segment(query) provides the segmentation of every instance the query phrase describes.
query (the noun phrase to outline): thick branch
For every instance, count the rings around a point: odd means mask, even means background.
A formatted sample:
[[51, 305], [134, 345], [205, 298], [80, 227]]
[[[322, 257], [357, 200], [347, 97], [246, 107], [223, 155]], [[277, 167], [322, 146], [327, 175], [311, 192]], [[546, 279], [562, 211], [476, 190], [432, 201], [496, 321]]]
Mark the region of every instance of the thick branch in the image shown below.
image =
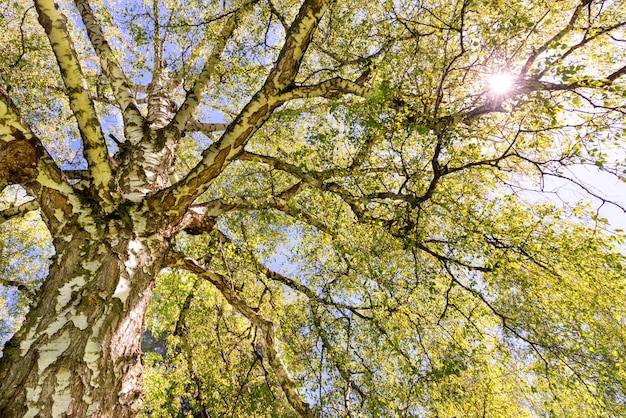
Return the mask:
[[276, 344], [275, 329], [276, 327], [274, 323], [260, 314], [245, 301], [231, 286], [227, 278], [202, 266], [198, 262], [179, 253], [174, 253], [165, 261], [169, 267], [184, 269], [194, 273], [214, 285], [222, 294], [227, 301], [262, 332], [264, 339], [264, 343], [269, 362], [289, 403], [301, 416], [313, 418], [315, 416], [307, 403], [303, 401], [295, 384], [280, 357]]
[[212, 200], [201, 204], [191, 206], [178, 226], [172, 229], [172, 235], [182, 229], [191, 234], [206, 232], [210, 232], [215, 224], [215, 218], [223, 214], [234, 211], [274, 209], [282, 212], [300, 221], [316, 228], [331, 235], [335, 234], [330, 227], [316, 217], [306, 212], [300, 207], [295, 207], [287, 202], [302, 187], [302, 183], [298, 183], [283, 192], [271, 197], [260, 199], [250, 199], [242, 197], [227, 200], [219, 199]]
[[63, 174], [69, 179], [78, 180], [87, 180], [90, 178], [88, 177], [89, 173], [85, 170], [63, 170]]
[[286, 102], [293, 99], [297, 99], [319, 97], [329, 98], [330, 99], [337, 98], [343, 95], [348, 94], [364, 97], [370, 92], [370, 88], [365, 87], [357, 83], [340, 77], [338, 77], [324, 81], [316, 85], [296, 87], [286, 92], [279, 96], [279, 100]]
[[112, 176], [106, 145], [99, 121], [74, 47], [69, 34], [66, 24], [67, 19], [61, 12], [53, 0], [36, 0], [35, 4], [39, 17], [39, 21], [45, 30], [56, 58], [62, 78], [66, 87], [71, 109], [76, 119], [83, 143], [83, 154], [88, 163], [89, 177], [96, 188], [98, 195], [102, 201], [111, 204], [110, 187]]
[[[250, 138], [263, 124], [281, 103], [277, 98], [294, 80], [313, 33], [328, 6], [329, 0], [306, 0], [286, 36], [285, 43], [275, 65], [262, 88], [258, 91], [231, 124], [221, 138], [204, 151], [202, 160], [179, 182], [152, 197], [148, 203], [150, 206], [164, 208], [164, 214], [176, 223], [195, 199], [207, 189], [212, 182], [243, 149]], [[181, 128], [187, 124], [188, 116], [183, 119]]]
[[214, 132], [224, 131], [228, 128], [229, 124], [221, 123], [203, 123], [196, 120], [196, 119], [191, 118], [187, 124], [186, 129], [187, 131], [196, 132], [200, 132], [206, 135], [209, 135]]
[[120, 107], [124, 121], [126, 138], [133, 143], [138, 143], [143, 136], [142, 124], [144, 120], [139, 111], [129, 86], [128, 80], [117, 62], [113, 52], [105, 38], [101, 27], [93, 12], [89, 3], [87, 0], [75, 0], [74, 2], [80, 14], [87, 31], [88, 36], [93, 47], [100, 60], [102, 70], [109, 80], [114, 95]]
[[[18, 111], [4, 89], [0, 86], [0, 185], [13, 184], [20, 184], [39, 202], [45, 215], [44, 218], [51, 232], [60, 232], [69, 219], [76, 214], [82, 214], [86, 212], [84, 207], [71, 185], [64, 180], [64, 175], [41, 143], [20, 116]], [[81, 219], [85, 228], [91, 223], [91, 218], [84, 215]]]
[[296, 18], [286, 34], [286, 39], [283, 47], [280, 53], [276, 64], [270, 73], [266, 84], [271, 95], [275, 95], [280, 93], [287, 87], [291, 85], [300, 67], [301, 62], [312, 38], [312, 36], [322, 16], [330, 4], [329, 0], [306, 0], [302, 5]]

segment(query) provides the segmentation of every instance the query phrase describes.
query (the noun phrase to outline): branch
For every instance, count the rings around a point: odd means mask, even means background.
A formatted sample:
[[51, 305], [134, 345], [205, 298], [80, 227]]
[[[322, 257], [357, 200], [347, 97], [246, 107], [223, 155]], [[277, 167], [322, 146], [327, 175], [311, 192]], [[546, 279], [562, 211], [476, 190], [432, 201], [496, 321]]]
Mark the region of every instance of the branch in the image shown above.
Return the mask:
[[[206, 190], [212, 182], [242, 150], [252, 136], [270, 116], [274, 109], [283, 104], [277, 98], [294, 80], [314, 31], [331, 0], [305, 0], [294, 22], [287, 33], [285, 42], [277, 61], [261, 89], [256, 93], [231, 124], [221, 138], [202, 153], [203, 158], [181, 181], [154, 195], [147, 201], [149, 207], [159, 207], [164, 215], [170, 218], [172, 223], [177, 223], [194, 200]], [[179, 126], [180, 130], [185, 126], [190, 115], [180, 117], [184, 123]]]
[[626, 75], [626, 65], [625, 65], [613, 73], [606, 77], [606, 79], [610, 81], [611, 83], [607, 83], [610, 84], [613, 82], [624, 75]]
[[259, 162], [266, 164], [273, 168], [277, 169], [290, 174], [299, 179], [317, 187], [322, 188], [322, 179], [319, 178], [320, 173], [309, 173], [298, 166], [281, 160], [275, 157], [244, 151], [243, 151], [237, 156], [237, 160]]
[[271, 0], [268, 0], [268, 4], [271, 14], [277, 17], [284, 29], [286, 33], [287, 32], [289, 28], [289, 26], [284, 16], [278, 11], [274, 5]]
[[550, 39], [533, 52], [524, 65], [520, 73], [522, 77], [526, 75], [534, 63], [537, 57], [547, 50], [550, 46], [561, 39], [570, 32], [573, 28], [575, 23], [578, 19], [581, 11], [586, 4], [589, 4], [589, 0], [583, 0], [576, 8], [573, 13], [567, 25], [562, 29], [555, 35]]
[[330, 99], [334, 99], [346, 94], [350, 94], [362, 97], [368, 96], [371, 89], [354, 82], [340, 77], [336, 77], [322, 82], [316, 85], [295, 87], [279, 96], [279, 100], [284, 102], [295, 99], [322, 97]]
[[577, 186], [589, 195], [601, 201], [603, 205], [607, 203], [617, 208], [626, 214], [626, 207], [618, 202], [620, 201], [614, 201], [606, 198], [597, 192], [593, 190], [591, 185], [587, 184], [572, 173], [571, 177], [556, 171], [550, 172], [542, 168], [552, 162], [560, 162], [555, 160], [537, 161], [517, 153], [514, 156], [534, 166], [541, 176], [549, 176], [567, 181]]
[[188, 122], [186, 126], [186, 130], [193, 132], [200, 132], [206, 135], [210, 135], [211, 133], [220, 131], [224, 131], [228, 128], [229, 124], [223, 123], [204, 123], [200, 122], [193, 118], [191, 118]]
[[15, 287], [21, 292], [29, 299], [33, 300], [36, 295], [24, 282], [20, 281], [12, 280], [8, 279], [0, 278], [0, 285], [11, 287]]
[[227, 41], [229, 40], [237, 26], [237, 20], [241, 14], [241, 10], [230, 16], [221, 31], [217, 41], [210, 56], [196, 80], [192, 88], [187, 94], [185, 100], [177, 112], [170, 124], [174, 128], [179, 132], [183, 132], [186, 126], [191, 119], [199, 104], [205, 89], [213, 73], [215, 68], [220, 61], [223, 52], [226, 46]]
[[[512, 318], [502, 313], [479, 291], [460, 282], [452, 272], [447, 264], [443, 263], [443, 267], [451, 278], [452, 281], [478, 299], [496, 316], [502, 321], [502, 327], [512, 333], [514, 336], [528, 344], [544, 363], [547, 369], [549, 363], [540, 350], [543, 349], [555, 354], [555, 347], [547, 346], [547, 347], [532, 339], [524, 336], [509, 324], [516, 321]], [[557, 359], [567, 366], [569, 368], [567, 363], [560, 355], [556, 354]], [[577, 377], [582, 381], [581, 377], [576, 373]]]
[[143, 127], [144, 120], [139, 111], [136, 103], [130, 89], [128, 80], [117, 62], [113, 52], [103, 34], [102, 29], [92, 10], [88, 0], [73, 0], [80, 14], [87, 31], [88, 36], [95, 51], [100, 60], [100, 65], [104, 73], [109, 80], [112, 90], [121, 110], [124, 122], [125, 133], [126, 139], [133, 143], [138, 143], [143, 137]]
[[572, 91], [578, 88], [595, 88], [606, 87], [612, 85], [614, 81], [626, 74], [626, 67], [625, 65], [604, 78], [600, 79], [583, 79], [572, 83], [566, 84], [547, 82], [531, 82], [521, 90], [524, 92], [529, 92], [538, 90], [551, 91]]
[[[555, 60], [551, 62], [552, 66], [557, 63], [561, 63], [570, 55], [577, 50], [581, 48], [590, 42], [603, 35], [605, 35], [614, 30], [626, 25], [626, 20], [625, 22], [621, 22], [599, 30], [592, 35], [588, 36], [589, 27], [585, 32], [585, 34], [582, 40], [576, 44], [572, 46]], [[549, 71], [551, 67], [547, 66], [538, 74], [533, 77], [536, 79], [538, 79], [544, 75]]]
[[262, 332], [268, 360], [290, 405], [303, 417], [311, 418], [315, 416], [308, 403], [304, 402], [298, 391], [296, 386], [280, 357], [276, 344], [276, 338], [275, 334], [276, 326], [273, 322], [260, 314], [245, 301], [231, 286], [228, 279], [217, 273], [207, 269], [196, 261], [181, 254], [174, 252], [167, 258], [166, 263], [169, 267], [182, 269], [192, 272], [211, 283], [219, 290], [227, 301]]
[[21, 216], [29, 212], [39, 209], [39, 203], [35, 200], [31, 200], [17, 206], [10, 207], [1, 211], [0, 212], [0, 225], [9, 220], [13, 218]]
[[87, 170], [63, 170], [63, 174], [69, 179], [80, 180], [87, 180], [89, 179]]
[[[363, 210], [362, 203], [369, 198], [375, 198], [378, 196], [364, 196], [356, 197], [342, 187], [340, 184], [332, 182], [325, 182], [322, 180], [337, 174], [337, 170], [331, 170], [324, 172], [314, 172], [308, 173], [296, 166], [292, 164], [284, 162], [274, 157], [256, 154], [244, 151], [237, 157], [242, 160], [259, 161], [270, 165], [275, 168], [288, 173], [298, 178], [304, 183], [320, 190], [333, 193], [343, 199], [345, 203], [349, 205], [354, 214], [358, 217], [362, 216]], [[414, 198], [407, 196], [405, 200]], [[334, 235], [327, 230], [321, 229], [324, 231]]]
[[183, 217], [179, 225], [178, 225], [169, 232], [173, 235], [182, 230], [191, 235], [199, 235], [203, 233], [212, 231], [216, 223], [215, 218], [219, 215], [228, 211], [226, 210], [221, 211], [222, 207], [212, 208], [202, 205], [197, 205], [189, 208]]
[[112, 172], [109, 164], [108, 153], [98, 117], [94, 108], [80, 64], [66, 25], [67, 20], [53, 0], [36, 0], [35, 4], [39, 17], [39, 21], [45, 30], [56, 58], [63, 81], [66, 87], [71, 109], [76, 119], [83, 143], [83, 154], [88, 163], [89, 176], [95, 188], [100, 199], [107, 204], [111, 204], [110, 186], [112, 178]]
[[[441, 171], [436, 171], [429, 188], [422, 196], [389, 192], [381, 192], [373, 193], [361, 196], [355, 196], [345, 189], [338, 183], [323, 181], [340, 174], [351, 175], [352, 166], [342, 174], [340, 170], [329, 170], [322, 172], [306, 172], [296, 165], [282, 161], [274, 157], [243, 151], [237, 158], [240, 160], [261, 162], [269, 165], [272, 167], [290, 174], [301, 180], [301, 182], [305, 183], [320, 190], [333, 193], [341, 197], [355, 212], [356, 206], [373, 199], [381, 199], [407, 202], [413, 207], [424, 201], [430, 199], [439, 180], [446, 173]], [[379, 171], [378, 169], [366, 169], [365, 172], [374, 172]], [[433, 165], [438, 155], [438, 151], [433, 158]], [[356, 213], [361, 211], [357, 210]]]
[[290, 198], [294, 197], [298, 190], [302, 187], [303, 183], [298, 183], [288, 189], [276, 195], [267, 198], [255, 200], [244, 197], [239, 197], [227, 200], [221, 199], [217, 199], [190, 207], [183, 217], [181, 221], [176, 227], [171, 229], [171, 235], [183, 230], [193, 235], [204, 232], [211, 232], [215, 223], [215, 218], [223, 214], [234, 211], [245, 210], [256, 210], [273, 209], [278, 210], [300, 221], [316, 228], [334, 237], [335, 233], [330, 227], [316, 217], [306, 212], [301, 208], [296, 208], [292, 205], [287, 203]]
[[334, 307], [338, 309], [346, 309], [362, 319], [369, 320], [370, 318], [359, 311], [362, 310], [371, 310], [374, 306], [355, 306], [340, 302], [334, 301], [332, 297], [319, 296], [316, 292], [300, 282], [275, 271], [271, 269], [264, 264], [249, 250], [244, 249], [222, 233], [218, 231], [222, 239], [235, 246], [236, 250], [240, 252], [245, 251], [247, 256], [252, 258], [257, 269], [266, 277], [274, 281], [282, 284], [304, 295], [311, 301], [317, 304]]
[[[25, 188], [28, 194], [34, 197], [41, 205], [46, 223], [51, 232], [62, 235], [61, 231], [70, 218], [75, 218], [74, 214], [87, 212], [72, 186], [65, 181], [65, 177], [50, 155], [22, 118], [4, 89], [0, 86], [0, 187], [9, 184], [20, 184]], [[88, 216], [76, 218], [84, 228], [93, 227], [93, 220]]]
[[328, 180], [334, 177], [345, 176], [343, 177], [358, 175], [378, 173], [389, 173], [391, 170], [387, 167], [372, 167], [360, 168], [360, 164], [356, 165], [353, 163], [347, 168], [331, 168], [321, 171], [306, 171], [300, 167], [273, 156], [264, 155], [246, 151], [243, 151], [235, 158], [240, 161], [250, 161], [263, 163], [273, 168], [289, 174], [299, 179], [303, 182], [319, 188], [323, 190], [324, 180]]
[[362, 319], [369, 320], [370, 318], [359, 311], [362, 310], [370, 310], [374, 308], [371, 306], [355, 306], [335, 301], [330, 297], [323, 297], [318, 295], [311, 289], [299, 282], [270, 269], [261, 263], [257, 263], [258, 267], [262, 270], [265, 276], [272, 280], [283, 284], [294, 290], [298, 291], [307, 297], [311, 301], [315, 303], [334, 307], [338, 309], [346, 309]]
[[[517, 80], [517, 88], [510, 94], [491, 98], [481, 105], [469, 110], [460, 111], [456, 113], [442, 117], [432, 126], [433, 129], [440, 130], [456, 125], [460, 122], [468, 124], [473, 120], [490, 113], [497, 112], [503, 112], [502, 104], [506, 101], [517, 97], [526, 94], [539, 91], [573, 91], [579, 88], [599, 88], [611, 86], [618, 79], [626, 74], [626, 66], [624, 66], [603, 78], [592, 79], [592, 78], [580, 80], [567, 84], [556, 83], [531, 79]], [[404, 104], [403, 100], [398, 103]]]
[[270, 73], [266, 84], [268, 92], [274, 96], [283, 92], [285, 88], [291, 85], [300, 67], [301, 62], [310, 43], [314, 32], [321, 18], [330, 4], [330, 0], [306, 0], [302, 5], [293, 23], [286, 34], [286, 39], [283, 47], [280, 53], [276, 64]]
[[351, 163], [349, 167], [350, 170], [361, 167], [367, 159], [371, 154], [376, 141], [381, 139], [380, 137], [372, 135], [371, 133], [368, 133], [361, 145], [354, 156]]
[[340, 358], [340, 354], [338, 353], [335, 345], [330, 342], [324, 328], [321, 323], [321, 319], [318, 315], [317, 308], [314, 303], [311, 307], [313, 323], [318, 330], [323, 345], [326, 349], [329, 355], [331, 362], [339, 372], [340, 375], [347, 384], [358, 393], [362, 400], [368, 398], [363, 391], [355, 382], [352, 378], [348, 368]]
[[494, 268], [490, 268], [482, 266], [478, 266], [466, 263], [460, 260], [448, 257], [435, 252], [423, 244], [419, 243], [415, 246], [424, 251], [437, 259], [444, 264], [449, 263], [455, 264], [461, 266], [470, 270], [484, 272], [492, 272]]
[[26, 49], [24, 25], [28, 14], [35, 6], [30, 6], [23, 12], [19, 28], [21, 40], [20, 45], [20, 53], [16, 60], [12, 64], [8, 64], [8, 68], [12, 69], [16, 67], [20, 62], [26, 53]]

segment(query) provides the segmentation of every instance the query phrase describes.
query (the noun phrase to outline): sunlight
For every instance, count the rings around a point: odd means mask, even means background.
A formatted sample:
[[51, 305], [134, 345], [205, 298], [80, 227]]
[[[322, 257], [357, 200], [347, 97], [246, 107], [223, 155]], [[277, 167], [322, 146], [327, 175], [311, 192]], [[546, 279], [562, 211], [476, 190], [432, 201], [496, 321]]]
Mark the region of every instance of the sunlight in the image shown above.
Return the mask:
[[490, 88], [491, 92], [497, 95], [501, 95], [505, 94], [510, 91], [513, 87], [515, 80], [510, 74], [506, 73], [501, 73], [499, 74], [493, 74], [489, 80]]

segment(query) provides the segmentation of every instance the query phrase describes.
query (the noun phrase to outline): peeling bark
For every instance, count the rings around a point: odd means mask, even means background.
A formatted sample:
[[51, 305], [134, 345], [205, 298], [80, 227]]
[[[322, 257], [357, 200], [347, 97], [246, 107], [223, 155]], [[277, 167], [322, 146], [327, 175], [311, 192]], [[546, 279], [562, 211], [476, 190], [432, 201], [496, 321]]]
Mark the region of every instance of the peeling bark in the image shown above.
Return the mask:
[[168, 245], [165, 239], [157, 234], [145, 234], [141, 239], [119, 220], [112, 220], [96, 235], [75, 228], [71, 235], [55, 238], [57, 258], [22, 327], [6, 345], [0, 364], [0, 416], [7, 417], [63, 416], [74, 417], [134, 417], [140, 411], [142, 404], [142, 379], [143, 365], [141, 349], [141, 337], [144, 325], [144, 316], [151, 293], [154, 277], [160, 268], [162, 256]]
[[135, 143], [139, 141], [143, 138], [143, 126], [144, 120], [139, 111], [136, 103], [131, 93], [128, 80], [116, 60], [112, 50], [104, 36], [99, 22], [94, 14], [88, 1], [84, 0], [75, 0], [75, 4], [80, 14], [87, 31], [89, 39], [99, 58], [102, 70], [109, 80], [112, 90], [123, 116], [126, 140]]
[[74, 114], [83, 142], [83, 154], [89, 165], [89, 176], [95, 187], [98, 196], [107, 206], [113, 202], [110, 193], [112, 174], [105, 142], [98, 117], [91, 99], [78, 57], [68, 31], [66, 24], [67, 19], [59, 10], [57, 5], [52, 0], [36, 0], [35, 5], [39, 16], [39, 20], [46, 32], [55, 55], [67, 91], [71, 109]]
[[[270, 72], [263, 86], [252, 98], [230, 125], [220, 139], [203, 152], [203, 158], [181, 181], [151, 198], [149, 204], [153, 207], [162, 207], [171, 222], [177, 223], [194, 200], [208, 188], [213, 181], [242, 150], [250, 138], [265, 122], [276, 108], [284, 103], [278, 98], [293, 82], [315, 29], [330, 3], [326, 0], [310, 0], [304, 2], [286, 36], [286, 40], [276, 63]], [[183, 105], [173, 122], [182, 117], [181, 126], [185, 126], [191, 116], [192, 108], [186, 118], [181, 116], [186, 104]]]
[[[88, 168], [84, 182], [74, 183], [64, 174], [23, 119], [5, 91], [0, 88], [0, 187], [19, 183], [35, 200], [0, 212], [0, 222], [38, 208], [53, 237], [56, 256], [43, 285], [32, 298], [32, 306], [20, 330], [6, 343], [0, 363], [0, 417], [135, 417], [142, 408], [142, 364], [141, 341], [145, 314], [157, 273], [164, 265], [172, 236], [183, 230], [191, 234], [211, 231], [215, 225], [215, 214], [229, 205], [192, 205], [195, 200], [239, 153], [282, 101], [280, 95], [287, 92], [294, 80], [311, 37], [329, 2], [324, 0], [306, 0], [287, 35], [285, 46], [262, 88], [253, 97], [231, 124], [199, 124], [192, 117], [244, 9], [229, 16], [201, 73], [178, 111], [164, 67], [155, 68], [146, 92], [147, 114], [142, 117], [128, 82], [104, 36], [96, 17], [87, 0], [74, 0], [90, 40], [123, 116], [125, 141], [116, 141], [119, 151], [110, 159], [101, 129], [63, 14], [50, 0], [36, 0], [39, 20], [52, 46], [80, 132]], [[279, 355], [273, 322], [254, 311], [241, 296], [228, 289], [218, 275], [203, 271], [201, 275], [211, 281], [240, 312], [262, 331], [269, 362], [293, 408], [303, 416], [314, 416], [309, 406], [302, 398]], [[203, 153], [203, 158], [185, 179], [168, 188], [178, 143], [186, 129], [198, 129], [205, 132], [224, 131], [223, 136]], [[285, 209], [286, 194], [272, 198], [273, 205]]]

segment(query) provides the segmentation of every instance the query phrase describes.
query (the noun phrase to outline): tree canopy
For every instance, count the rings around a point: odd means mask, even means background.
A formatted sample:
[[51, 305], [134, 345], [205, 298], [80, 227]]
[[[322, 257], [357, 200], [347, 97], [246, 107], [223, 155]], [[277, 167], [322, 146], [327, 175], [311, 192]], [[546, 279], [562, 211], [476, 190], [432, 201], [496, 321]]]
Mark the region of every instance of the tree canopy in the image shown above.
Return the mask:
[[[626, 3], [622, 0], [421, 0], [409, 1], [294, 0], [200, 1], [0, 0], [0, 301], [0, 339], [23, 357], [39, 343], [38, 372], [59, 363], [50, 391], [59, 399], [50, 416], [81, 416], [72, 378], [61, 379], [75, 346], [46, 343], [70, 325], [87, 333], [78, 359], [93, 371], [90, 354], [108, 351], [91, 345], [102, 322], [82, 309], [82, 301], [96, 296], [103, 312], [127, 312], [143, 329], [143, 416], [388, 416], [443, 417], [626, 416], [626, 289], [624, 235], [603, 217], [603, 207], [626, 214], [626, 201], [611, 196], [613, 185], [626, 183]], [[118, 270], [103, 267], [105, 249], [119, 256]], [[15, 372], [0, 360], [0, 377], [29, 375], [30, 371]], [[27, 383], [20, 396], [29, 401], [41, 395]], [[29, 406], [22, 416], [47, 410]], [[94, 246], [70, 247], [80, 240]], [[45, 362], [45, 349], [56, 354]]]

